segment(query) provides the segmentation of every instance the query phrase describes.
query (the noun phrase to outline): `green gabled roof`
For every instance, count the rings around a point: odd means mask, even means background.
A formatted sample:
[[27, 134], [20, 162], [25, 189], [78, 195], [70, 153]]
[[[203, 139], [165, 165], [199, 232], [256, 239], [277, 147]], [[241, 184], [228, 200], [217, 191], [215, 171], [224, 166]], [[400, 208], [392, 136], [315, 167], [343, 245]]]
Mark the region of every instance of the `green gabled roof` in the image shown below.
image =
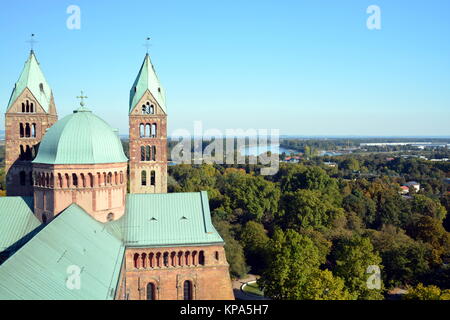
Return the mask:
[[46, 80], [38, 62], [33, 51], [31, 51], [20, 76], [16, 83], [11, 95], [8, 105], [7, 110], [8, 111], [12, 105], [23, 91], [28, 88], [44, 110], [48, 113], [52, 96], [52, 92], [50, 87]]
[[137, 77], [130, 91], [129, 109], [129, 113], [131, 113], [139, 101], [144, 95], [147, 90], [151, 93], [165, 113], [167, 113], [166, 109], [165, 94], [164, 89], [161, 85], [155, 71], [148, 54], [146, 54], [142, 65], [140, 69]]
[[103, 120], [84, 107], [81, 107], [73, 113], [56, 122], [46, 133], [40, 145], [38, 153], [33, 163], [54, 164], [87, 164], [110, 163], [119, 163], [128, 161], [124, 153], [122, 145], [117, 133]]
[[[120, 240], [111, 235], [105, 228], [103, 224], [95, 220], [81, 208], [76, 205], [71, 205], [53, 220], [25, 245], [0, 266], [0, 299], [26, 299], [35, 300], [44, 299], [73, 300], [80, 299], [93, 300], [114, 299], [125, 249]], [[78, 266], [81, 270], [81, 278], [80, 289], [67, 289], [66, 282], [71, 273], [67, 271], [69, 266]]]
[[40, 225], [40, 221], [35, 217], [32, 210], [33, 204], [33, 197], [0, 197], [0, 253], [14, 245], [19, 245], [23, 238], [34, 230]]
[[183, 245], [197, 245], [216, 243], [221, 243], [224, 241], [212, 225], [207, 195], [206, 191], [196, 193], [141, 194], [127, 194], [126, 211], [124, 216], [117, 220], [106, 224], [112, 235], [121, 238], [124, 242], [125, 246], [160, 246]]

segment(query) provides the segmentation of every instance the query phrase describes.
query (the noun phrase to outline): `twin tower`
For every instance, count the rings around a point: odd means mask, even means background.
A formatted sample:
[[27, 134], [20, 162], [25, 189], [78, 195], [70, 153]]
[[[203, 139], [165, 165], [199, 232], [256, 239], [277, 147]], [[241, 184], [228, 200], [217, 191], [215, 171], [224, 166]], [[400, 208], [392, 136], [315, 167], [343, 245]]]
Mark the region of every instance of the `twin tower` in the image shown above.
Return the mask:
[[[42, 188], [61, 188], [61, 192], [70, 193], [72, 189], [89, 188], [94, 189], [102, 184], [110, 183], [110, 178], [102, 179], [100, 171], [98, 181], [89, 184], [78, 182], [81, 176], [68, 173], [58, 176], [62, 180], [66, 174], [69, 178], [67, 183], [59, 182], [57, 176], [52, 172], [48, 175], [36, 171], [36, 167], [44, 167], [34, 161], [39, 153], [40, 145], [46, 133], [58, 120], [57, 110], [54, 100], [52, 91], [43, 74], [34, 52], [31, 50], [22, 72], [15, 85], [8, 104], [5, 116], [5, 167], [7, 196], [34, 196], [36, 201], [36, 189], [46, 193]], [[129, 159], [128, 163], [129, 193], [167, 193], [167, 114], [164, 90], [159, 81], [148, 54], [147, 53], [134, 83], [130, 91], [129, 106]], [[76, 158], [77, 154], [65, 154], [65, 158]], [[49, 156], [43, 153], [37, 158], [44, 158]], [[95, 163], [87, 163], [83, 165], [99, 166]], [[52, 195], [50, 201], [57, 202]], [[53, 143], [43, 141], [49, 146]], [[55, 153], [55, 149], [46, 152]]]

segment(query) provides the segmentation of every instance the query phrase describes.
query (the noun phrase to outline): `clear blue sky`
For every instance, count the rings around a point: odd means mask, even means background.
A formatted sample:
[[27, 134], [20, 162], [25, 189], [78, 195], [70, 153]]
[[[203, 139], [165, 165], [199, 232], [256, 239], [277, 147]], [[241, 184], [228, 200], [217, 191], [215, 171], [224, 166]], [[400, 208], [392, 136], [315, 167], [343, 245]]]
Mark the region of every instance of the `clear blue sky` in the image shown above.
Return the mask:
[[[192, 129], [194, 120], [203, 120], [204, 126], [223, 130], [227, 128], [279, 128], [282, 134], [317, 135], [397, 135], [406, 136], [429, 135], [437, 136], [450, 135], [450, 0], [376, 0], [244, 1], [230, 0], [110, 1], [43, 1], [16, 0], [0, 2], [0, 100], [4, 110], [29, 50], [28, 37], [35, 32], [38, 42], [35, 46], [35, 52], [54, 94], [60, 118], [69, 113], [77, 106], [76, 96], [82, 88], [89, 97], [87, 104], [97, 114], [126, 135], [128, 130], [127, 112], [129, 91], [145, 55], [144, 40], [149, 34], [152, 38], [150, 53], [159, 77], [166, 90], [169, 116], [169, 133], [178, 128]], [[70, 30], [66, 28], [67, 8], [72, 3], [81, 8], [81, 30]], [[381, 30], [367, 30], [367, 7], [374, 4], [381, 8]], [[5, 126], [2, 112], [0, 129]]]

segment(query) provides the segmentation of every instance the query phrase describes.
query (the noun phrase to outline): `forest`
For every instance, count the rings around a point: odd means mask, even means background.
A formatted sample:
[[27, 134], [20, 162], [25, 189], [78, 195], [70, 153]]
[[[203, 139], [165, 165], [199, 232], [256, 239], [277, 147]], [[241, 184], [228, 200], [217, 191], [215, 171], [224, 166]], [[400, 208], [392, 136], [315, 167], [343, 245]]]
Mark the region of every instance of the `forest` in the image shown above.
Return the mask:
[[[231, 166], [213, 165], [177, 165], [169, 167], [169, 192], [190, 192], [207, 190], [214, 224], [226, 243], [225, 247], [232, 277], [239, 278], [250, 272], [261, 276], [258, 283], [266, 296], [275, 299], [385, 299], [389, 290], [396, 288], [407, 289], [404, 299], [450, 299], [450, 219], [447, 215], [450, 206], [447, 177], [450, 170], [448, 162], [435, 163], [414, 158], [387, 159], [381, 156], [351, 156], [333, 157], [338, 166], [330, 167], [323, 164], [324, 159], [302, 160], [298, 163], [281, 163], [279, 172], [273, 176], [258, 176], [258, 165]], [[368, 266], [376, 266], [380, 271], [380, 289], [368, 289]], [[400, 185], [413, 179], [422, 185], [418, 193], [411, 187], [407, 196], [401, 194]]]

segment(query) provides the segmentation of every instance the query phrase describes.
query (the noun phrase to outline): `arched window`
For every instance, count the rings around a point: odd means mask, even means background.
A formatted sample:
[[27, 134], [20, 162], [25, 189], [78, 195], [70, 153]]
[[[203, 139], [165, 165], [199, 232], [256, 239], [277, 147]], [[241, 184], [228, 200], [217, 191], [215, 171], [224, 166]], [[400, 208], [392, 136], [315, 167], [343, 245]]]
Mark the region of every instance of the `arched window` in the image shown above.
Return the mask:
[[141, 146], [141, 161], [145, 161], [145, 155], [146, 157], [145, 151], [145, 147], [143, 146]]
[[149, 112], [150, 114], [154, 114], [154, 106], [152, 105], [150, 105]]
[[20, 171], [19, 178], [20, 176], [20, 185], [24, 186], [26, 183], [26, 175], [25, 171]]
[[34, 185], [34, 181], [32, 172], [29, 173], [30, 185], [33, 186]]
[[152, 124], [151, 129], [151, 137], [155, 138], [156, 136], [157, 138], [157, 126], [156, 124]]
[[150, 137], [151, 133], [151, 128], [150, 124], [146, 124], [145, 127], [145, 137]]
[[120, 173], [120, 184], [123, 184], [124, 180], [124, 176], [122, 170]]
[[107, 217], [107, 221], [113, 221], [114, 219], [114, 213], [110, 212], [111, 213], [108, 213]]
[[204, 252], [203, 250], [199, 252], [199, 254], [198, 261], [199, 265], [205, 265], [205, 257]]
[[20, 145], [20, 151], [19, 160], [25, 160], [25, 151], [23, 145]]
[[215, 259], [218, 260], [219, 260], [219, 252], [217, 251], [215, 251]]
[[112, 174], [113, 173], [109, 172], [107, 178], [107, 182], [108, 184], [112, 184]]
[[176, 252], [171, 252], [170, 257], [170, 262], [172, 267], [175, 267], [176, 265]]
[[145, 268], [147, 267], [147, 255], [148, 254], [144, 253], [141, 255], [141, 259], [142, 267]]
[[34, 113], [34, 105], [32, 102], [30, 105], [30, 112], [33, 113]]
[[145, 135], [145, 128], [144, 124], [141, 123], [139, 127], [140, 137], [144, 137]]
[[145, 159], [146, 161], [150, 161], [151, 157], [150, 152], [151, 152], [150, 150], [150, 146], [146, 146], [145, 151]]
[[25, 125], [25, 137], [29, 137], [31, 136], [31, 132], [30, 125], [31, 124], [27, 123]]
[[156, 146], [152, 146], [152, 155], [151, 160], [154, 161], [156, 160]]
[[161, 267], [161, 254], [162, 253], [158, 252], [156, 254], [156, 265], [157, 267]]
[[155, 181], [156, 183], [155, 178], [155, 171], [152, 170], [151, 172], [150, 181], [150, 185], [155, 186]]
[[177, 256], [178, 258], [178, 266], [182, 266], [183, 264], [183, 258], [182, 260], [183, 256], [183, 252], [181, 251], [179, 251]]
[[142, 105], [142, 114], [146, 114], [146, 106], [144, 105]]
[[184, 300], [192, 300], [192, 282], [188, 280], [185, 280], [183, 286], [183, 296]]
[[31, 126], [31, 137], [36, 137], [36, 125], [34, 122]]
[[197, 251], [193, 251], [192, 254], [192, 263], [194, 266], [197, 265]]
[[26, 148], [25, 156], [25, 160], [31, 160], [32, 154], [31, 155], [31, 150], [30, 146], [27, 145]]
[[149, 256], [149, 266], [150, 268], [154, 268], [154, 253], [149, 253], [148, 258]]
[[47, 218], [45, 214], [42, 214], [42, 220], [43, 224], [46, 224], [47, 222]]
[[168, 267], [169, 265], [169, 253], [167, 252], [165, 252], [163, 256], [163, 262], [165, 267]]
[[137, 253], [135, 253], [133, 258], [134, 264], [134, 268], [139, 268], [139, 254]]
[[31, 160], [33, 160], [36, 156], [37, 152], [36, 151], [36, 146], [32, 146], [31, 149]]
[[144, 170], [142, 170], [141, 173], [141, 184], [142, 186], [146, 186], [147, 184], [147, 176], [146, 178], [147, 172]]
[[63, 188], [63, 182], [61, 174], [58, 174], [58, 186], [59, 188]]
[[25, 103], [22, 103], [22, 113], [25, 113]]
[[94, 178], [92, 174], [90, 172], [88, 175], [88, 184], [92, 189], [94, 186]]
[[30, 101], [26, 100], [26, 112], [29, 113], [29, 102]]
[[25, 134], [24, 133], [24, 127], [23, 123], [20, 123], [20, 137], [23, 138]]
[[185, 253], [185, 265], [188, 266], [190, 265], [190, 252], [188, 251], [186, 252]]
[[76, 174], [74, 172], [72, 175], [72, 184], [74, 187], [78, 187], [78, 178]]
[[147, 300], [156, 300], [155, 291], [155, 285], [152, 283], [148, 283], [147, 286], [147, 294], [146, 296]]
[[80, 174], [81, 181], [81, 185], [84, 189], [86, 186], [86, 181], [85, 177], [83, 173]]
[[118, 183], [118, 176], [117, 172], [114, 172], [114, 184], [117, 185]]
[[70, 178], [68, 174], [65, 174], [65, 181], [64, 185], [66, 188], [70, 188]]

